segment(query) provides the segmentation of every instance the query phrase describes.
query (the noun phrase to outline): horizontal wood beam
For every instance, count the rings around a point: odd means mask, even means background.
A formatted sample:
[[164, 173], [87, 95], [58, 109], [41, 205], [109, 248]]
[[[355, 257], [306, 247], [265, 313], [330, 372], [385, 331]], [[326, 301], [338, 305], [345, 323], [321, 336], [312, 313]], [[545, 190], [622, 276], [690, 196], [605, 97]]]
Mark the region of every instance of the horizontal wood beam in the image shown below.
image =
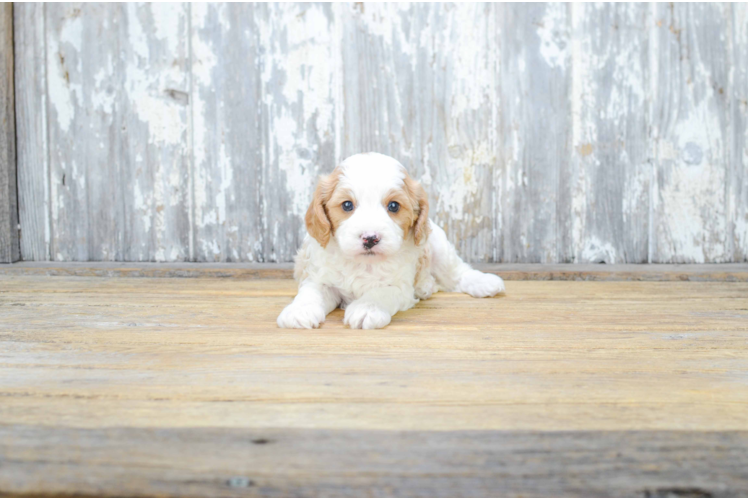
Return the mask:
[[[514, 264], [472, 264], [479, 270], [496, 274], [507, 280], [544, 280], [637, 281], [707, 281], [748, 282], [748, 263], [734, 264]], [[0, 267], [0, 275], [108, 277], [185, 278], [281, 279], [293, 278], [293, 264], [289, 263], [139, 263], [117, 262], [24, 262]]]
[[0, 449], [6, 460], [0, 472], [0, 496], [154, 496], [349, 497], [372, 496], [420, 497], [593, 496], [634, 497], [727, 497], [748, 495], [747, 458], [748, 432], [691, 432], [687, 431], [561, 432], [452, 431], [445, 432], [336, 430], [183, 428], [171, 429], [146, 429], [130, 428], [82, 429], [18, 426], [4, 426], [0, 428]]
[[13, 3], [0, 3], [0, 263], [14, 262], [20, 259], [18, 222], [16, 172], [14, 90], [13, 17]]

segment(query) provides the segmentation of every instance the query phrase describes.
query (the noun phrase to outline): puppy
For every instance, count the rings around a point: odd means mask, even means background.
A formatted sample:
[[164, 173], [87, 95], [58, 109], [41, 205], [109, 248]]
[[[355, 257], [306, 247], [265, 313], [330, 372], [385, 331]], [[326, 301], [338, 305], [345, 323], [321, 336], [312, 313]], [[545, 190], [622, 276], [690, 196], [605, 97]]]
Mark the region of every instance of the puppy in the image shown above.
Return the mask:
[[279, 315], [277, 323], [280, 328], [317, 328], [324, 322], [326, 315], [338, 307], [345, 309], [344, 323], [352, 328], [374, 329], [388, 326], [393, 315], [411, 308], [421, 299], [427, 299], [436, 291], [462, 292], [477, 297], [491, 297], [505, 290], [503, 280], [496, 275], [480, 273], [463, 262], [441, 228], [428, 219], [428, 197], [421, 185], [410, 177], [404, 167], [393, 158], [378, 153], [366, 153], [348, 157], [329, 175], [320, 179], [305, 218], [308, 233], [296, 257], [294, 275], [299, 284], [298, 296]]

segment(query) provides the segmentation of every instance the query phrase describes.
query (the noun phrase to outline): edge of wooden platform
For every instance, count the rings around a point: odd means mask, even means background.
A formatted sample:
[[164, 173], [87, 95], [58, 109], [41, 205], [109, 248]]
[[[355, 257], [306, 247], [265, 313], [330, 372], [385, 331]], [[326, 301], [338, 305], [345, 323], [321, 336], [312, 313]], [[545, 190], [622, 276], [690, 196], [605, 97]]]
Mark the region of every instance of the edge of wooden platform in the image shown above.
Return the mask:
[[[524, 280], [619, 281], [697, 281], [748, 282], [748, 263], [730, 264], [494, 264], [473, 264], [476, 269], [496, 274], [509, 281]], [[135, 263], [113, 262], [71, 262], [67, 263], [49, 262], [20, 262], [12, 264], [0, 264], [0, 276], [66, 276], [91, 277], [194, 278], [267, 279], [292, 279], [292, 263], [286, 263]]]
[[209, 428], [144, 429], [134, 428], [79, 429], [24, 426], [0, 426], [0, 449], [8, 457], [0, 473], [0, 496], [17, 497], [314, 497], [620, 497], [744, 497], [748, 492], [748, 478], [743, 472], [748, 464], [744, 451], [748, 442], [748, 432], [650, 431], [599, 432], [407, 431], [377, 431], [269, 428], [260, 430]]

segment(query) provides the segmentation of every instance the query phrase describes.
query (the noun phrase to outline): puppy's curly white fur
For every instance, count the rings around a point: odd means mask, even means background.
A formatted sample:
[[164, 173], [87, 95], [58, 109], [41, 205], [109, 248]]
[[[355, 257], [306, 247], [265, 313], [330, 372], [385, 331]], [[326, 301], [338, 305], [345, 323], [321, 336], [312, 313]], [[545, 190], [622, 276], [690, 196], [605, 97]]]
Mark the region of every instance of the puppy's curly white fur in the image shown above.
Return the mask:
[[338, 307], [345, 309], [344, 323], [352, 328], [372, 329], [386, 327], [395, 313], [411, 308], [421, 299], [427, 299], [438, 290], [463, 292], [476, 297], [491, 297], [505, 290], [503, 281], [499, 276], [478, 272], [462, 261], [442, 229], [428, 219], [428, 198], [422, 186], [411, 178], [403, 166], [391, 157], [375, 153], [366, 153], [348, 157], [329, 175], [320, 180], [306, 215], [307, 234], [297, 255], [294, 275], [299, 283], [298, 295], [279, 315], [277, 322], [280, 328], [318, 328], [331, 311]]

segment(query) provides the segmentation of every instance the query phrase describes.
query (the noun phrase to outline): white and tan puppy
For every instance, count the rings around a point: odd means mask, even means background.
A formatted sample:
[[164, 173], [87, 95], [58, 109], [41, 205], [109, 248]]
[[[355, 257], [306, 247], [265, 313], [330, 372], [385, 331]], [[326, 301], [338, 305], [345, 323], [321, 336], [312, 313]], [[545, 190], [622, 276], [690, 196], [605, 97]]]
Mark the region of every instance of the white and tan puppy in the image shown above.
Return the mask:
[[393, 158], [373, 152], [348, 157], [329, 175], [320, 179], [306, 216], [307, 235], [296, 257], [294, 275], [299, 284], [299, 291], [293, 302], [284, 309], [276, 321], [280, 328], [317, 328], [324, 322], [326, 315], [338, 307], [345, 309], [344, 322], [352, 328], [372, 329], [386, 327], [395, 313], [411, 308], [421, 299], [427, 299], [437, 290], [463, 292], [479, 298], [493, 296], [505, 290], [503, 280], [497, 276], [476, 271], [461, 260], [443, 230], [428, 219], [428, 197], [421, 185], [412, 179], [402, 165]]

